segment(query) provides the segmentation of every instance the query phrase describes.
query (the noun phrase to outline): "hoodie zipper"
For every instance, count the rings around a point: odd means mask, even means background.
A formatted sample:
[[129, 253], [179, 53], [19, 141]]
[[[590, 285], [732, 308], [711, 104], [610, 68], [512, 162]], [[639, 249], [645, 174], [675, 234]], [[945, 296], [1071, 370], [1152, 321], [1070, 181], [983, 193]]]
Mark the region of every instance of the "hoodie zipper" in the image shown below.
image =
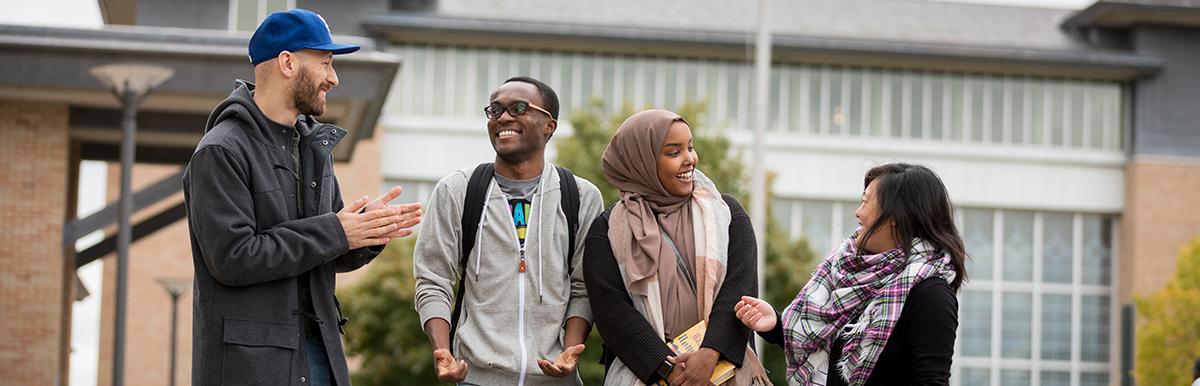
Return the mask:
[[[517, 334], [521, 355], [520, 368], [517, 386], [523, 386], [526, 375], [528, 362], [527, 348], [525, 336], [525, 316], [526, 300], [525, 277], [527, 269], [526, 260], [526, 244], [521, 241], [516, 231], [516, 226], [512, 216], [511, 207], [508, 207], [508, 213], [505, 217], [510, 220], [510, 228], [519, 248], [518, 275], [518, 319]], [[526, 219], [526, 243], [530, 235], [529, 230], [532, 229], [532, 223], [528, 217]], [[505, 205], [508, 206], [508, 197], [504, 194]], [[531, 211], [534, 200], [531, 199]]]

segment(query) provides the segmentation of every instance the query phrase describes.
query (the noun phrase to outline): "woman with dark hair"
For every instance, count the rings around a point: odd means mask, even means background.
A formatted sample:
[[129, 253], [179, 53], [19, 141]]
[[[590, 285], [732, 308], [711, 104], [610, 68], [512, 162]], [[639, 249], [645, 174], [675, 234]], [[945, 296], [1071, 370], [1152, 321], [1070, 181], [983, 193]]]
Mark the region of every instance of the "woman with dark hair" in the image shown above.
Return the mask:
[[[603, 173], [609, 182], [620, 191], [620, 200], [592, 223], [585, 242], [584, 273], [595, 325], [604, 341], [605, 384], [626, 386], [667, 382], [671, 385], [707, 385], [720, 359], [740, 368], [727, 384], [744, 385], [768, 383], [760, 362], [747, 345], [752, 333], [736, 318], [733, 306], [742, 296], [757, 294], [755, 238], [748, 216], [734, 197], [721, 194], [713, 183], [696, 167], [698, 157], [693, 147], [690, 127], [680, 115], [664, 110], [647, 110], [632, 115], [620, 126], [602, 156]], [[666, 344], [702, 321], [708, 326], [696, 351], [677, 354]]]
[[964, 245], [954, 221], [952, 203], [940, 178], [927, 167], [900, 163], [876, 166], [866, 174], [861, 204], [856, 213], [860, 227], [819, 265], [812, 278], [780, 317], [767, 302], [746, 296], [734, 307], [739, 319], [769, 342], [783, 346], [786, 355], [788, 383], [794, 385], [948, 385], [957, 324], [957, 300], [955, 294], [966, 278]]

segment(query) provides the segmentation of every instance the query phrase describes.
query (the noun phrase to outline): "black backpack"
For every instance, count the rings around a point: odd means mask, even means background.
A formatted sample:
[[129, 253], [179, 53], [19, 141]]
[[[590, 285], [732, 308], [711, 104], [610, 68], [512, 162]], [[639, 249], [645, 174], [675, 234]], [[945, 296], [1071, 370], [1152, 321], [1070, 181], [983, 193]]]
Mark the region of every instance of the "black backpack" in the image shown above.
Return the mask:
[[[461, 221], [462, 238], [460, 242], [461, 254], [459, 264], [461, 270], [455, 298], [455, 304], [450, 326], [449, 340], [452, 348], [456, 329], [463, 311], [463, 302], [466, 277], [466, 267], [476, 239], [479, 222], [483, 211], [488, 187], [494, 175], [494, 163], [483, 163], [476, 167], [468, 182]], [[567, 219], [569, 236], [567, 254], [568, 275], [571, 275], [576, 236], [579, 226], [578, 214], [580, 206], [578, 185], [571, 170], [555, 165], [559, 176], [559, 185], [561, 193], [561, 207]]]

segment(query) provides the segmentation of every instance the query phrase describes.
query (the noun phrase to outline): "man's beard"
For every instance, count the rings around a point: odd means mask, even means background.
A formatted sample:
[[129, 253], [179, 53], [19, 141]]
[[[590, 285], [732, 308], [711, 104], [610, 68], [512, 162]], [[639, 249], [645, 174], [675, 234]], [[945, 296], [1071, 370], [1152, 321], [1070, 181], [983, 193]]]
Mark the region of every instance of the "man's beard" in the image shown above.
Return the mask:
[[294, 106], [301, 115], [321, 116], [325, 110], [325, 105], [320, 99], [320, 84], [314, 84], [306, 69], [301, 68], [291, 91]]

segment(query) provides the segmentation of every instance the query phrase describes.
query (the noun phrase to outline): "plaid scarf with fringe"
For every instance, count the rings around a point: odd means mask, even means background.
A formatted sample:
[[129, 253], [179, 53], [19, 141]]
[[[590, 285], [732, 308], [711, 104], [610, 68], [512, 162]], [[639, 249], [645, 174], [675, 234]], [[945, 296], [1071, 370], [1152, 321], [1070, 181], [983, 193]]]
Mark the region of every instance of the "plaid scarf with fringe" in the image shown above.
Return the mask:
[[812, 278], [782, 314], [788, 383], [792, 385], [825, 385], [829, 376], [830, 346], [839, 336], [845, 341], [841, 358], [837, 358], [840, 372], [849, 386], [861, 386], [866, 382], [898, 320], [909, 292], [916, 284], [928, 278], [939, 277], [951, 283], [955, 276], [949, 254], [935, 250], [930, 243], [917, 239], [912, 241], [909, 255], [903, 248], [872, 255], [858, 254], [855, 243], [860, 228], [820, 263]]

